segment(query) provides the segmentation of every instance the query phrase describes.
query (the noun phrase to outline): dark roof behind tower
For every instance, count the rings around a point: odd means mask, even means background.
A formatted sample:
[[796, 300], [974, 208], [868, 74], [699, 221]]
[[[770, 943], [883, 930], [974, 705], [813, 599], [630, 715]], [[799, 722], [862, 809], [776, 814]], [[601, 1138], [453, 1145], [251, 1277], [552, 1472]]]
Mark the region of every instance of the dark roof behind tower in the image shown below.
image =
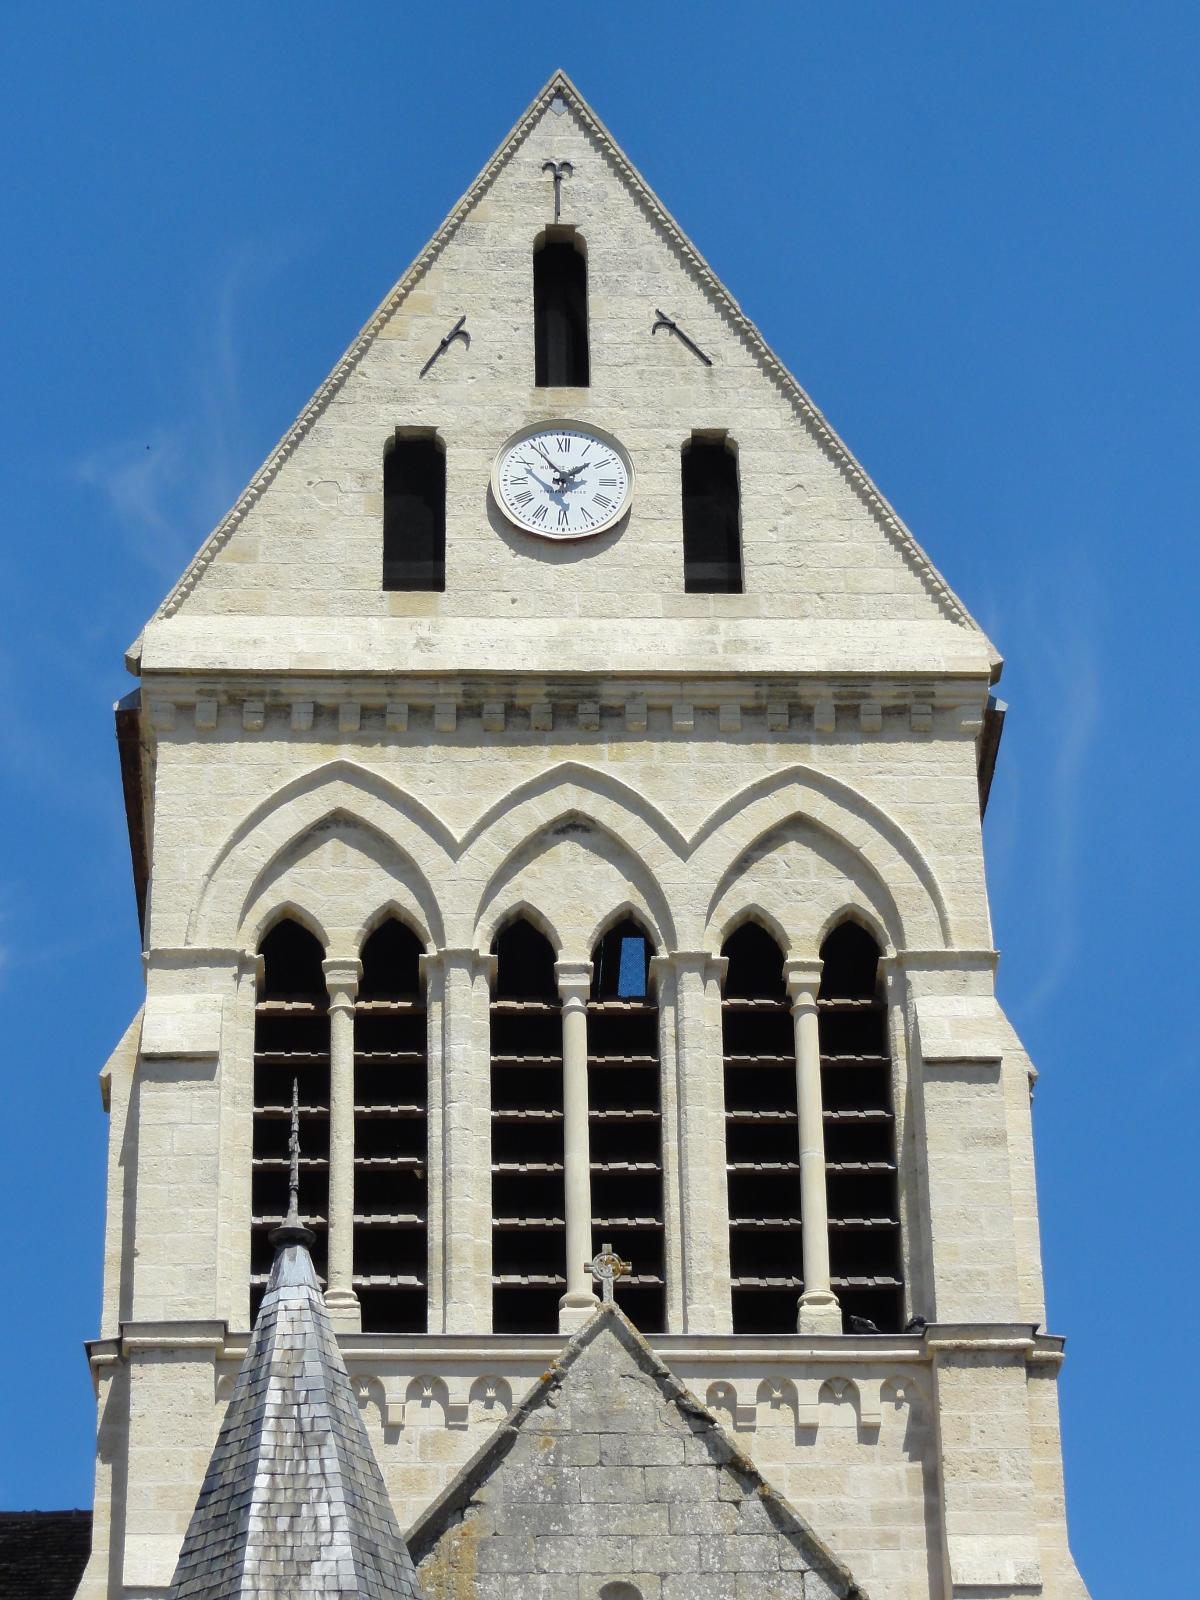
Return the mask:
[[0, 1512], [0, 1600], [72, 1600], [82, 1575], [90, 1552], [92, 1514], [87, 1510]]

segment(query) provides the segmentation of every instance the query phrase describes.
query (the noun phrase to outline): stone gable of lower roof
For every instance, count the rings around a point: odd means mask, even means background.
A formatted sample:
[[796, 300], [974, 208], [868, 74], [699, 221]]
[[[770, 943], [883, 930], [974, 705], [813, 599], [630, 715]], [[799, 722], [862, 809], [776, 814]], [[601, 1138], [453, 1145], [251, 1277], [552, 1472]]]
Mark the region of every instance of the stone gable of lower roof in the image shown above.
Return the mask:
[[724, 1600], [866, 1600], [851, 1574], [725, 1433], [713, 1415], [680, 1383], [615, 1306], [606, 1306], [581, 1329], [524, 1401], [416, 1524], [407, 1542], [430, 1600], [553, 1600], [567, 1592], [589, 1600], [690, 1600], [702, 1594]]

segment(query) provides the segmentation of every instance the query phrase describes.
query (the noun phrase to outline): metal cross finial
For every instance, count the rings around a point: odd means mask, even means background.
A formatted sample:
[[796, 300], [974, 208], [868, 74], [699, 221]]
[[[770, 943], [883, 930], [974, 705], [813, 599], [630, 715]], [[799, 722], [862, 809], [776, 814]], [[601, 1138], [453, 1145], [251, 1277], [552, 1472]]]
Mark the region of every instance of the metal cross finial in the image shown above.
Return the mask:
[[573, 176], [573, 165], [568, 161], [555, 162], [548, 160], [543, 163], [542, 169], [543, 173], [548, 171], [553, 174], [554, 182], [554, 212], [555, 222], [559, 220], [561, 212], [561, 184], [564, 176]]
[[631, 1274], [632, 1265], [621, 1258], [613, 1251], [610, 1243], [604, 1242], [600, 1251], [586, 1266], [596, 1281], [600, 1283], [602, 1303], [614, 1303], [614, 1279]]

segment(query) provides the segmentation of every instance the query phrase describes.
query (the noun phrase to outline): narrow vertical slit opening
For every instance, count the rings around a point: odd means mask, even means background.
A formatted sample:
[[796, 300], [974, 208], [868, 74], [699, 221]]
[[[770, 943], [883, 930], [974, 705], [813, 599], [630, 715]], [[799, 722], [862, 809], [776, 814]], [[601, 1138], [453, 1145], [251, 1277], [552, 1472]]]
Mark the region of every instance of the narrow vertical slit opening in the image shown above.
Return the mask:
[[575, 234], [545, 234], [534, 247], [535, 383], [538, 387], [588, 387], [590, 382], [587, 282], [587, 263], [582, 239]]

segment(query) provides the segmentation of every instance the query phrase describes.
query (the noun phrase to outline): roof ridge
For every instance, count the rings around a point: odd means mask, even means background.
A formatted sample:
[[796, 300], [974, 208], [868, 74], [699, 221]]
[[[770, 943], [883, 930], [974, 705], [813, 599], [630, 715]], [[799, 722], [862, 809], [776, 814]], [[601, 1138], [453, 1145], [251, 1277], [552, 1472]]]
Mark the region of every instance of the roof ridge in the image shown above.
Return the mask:
[[[812, 433], [819, 446], [834, 461], [943, 613], [952, 621], [983, 632], [901, 518], [677, 222], [566, 73], [558, 68], [535, 96], [413, 262], [386, 295], [223, 518], [211, 532], [150, 620], [173, 616], [235, 530], [348, 379], [377, 336], [448, 245], [471, 210], [484, 195], [558, 95], [562, 96], [585, 132], [622, 177], [638, 201]], [[141, 636], [128, 653], [136, 657]]]

